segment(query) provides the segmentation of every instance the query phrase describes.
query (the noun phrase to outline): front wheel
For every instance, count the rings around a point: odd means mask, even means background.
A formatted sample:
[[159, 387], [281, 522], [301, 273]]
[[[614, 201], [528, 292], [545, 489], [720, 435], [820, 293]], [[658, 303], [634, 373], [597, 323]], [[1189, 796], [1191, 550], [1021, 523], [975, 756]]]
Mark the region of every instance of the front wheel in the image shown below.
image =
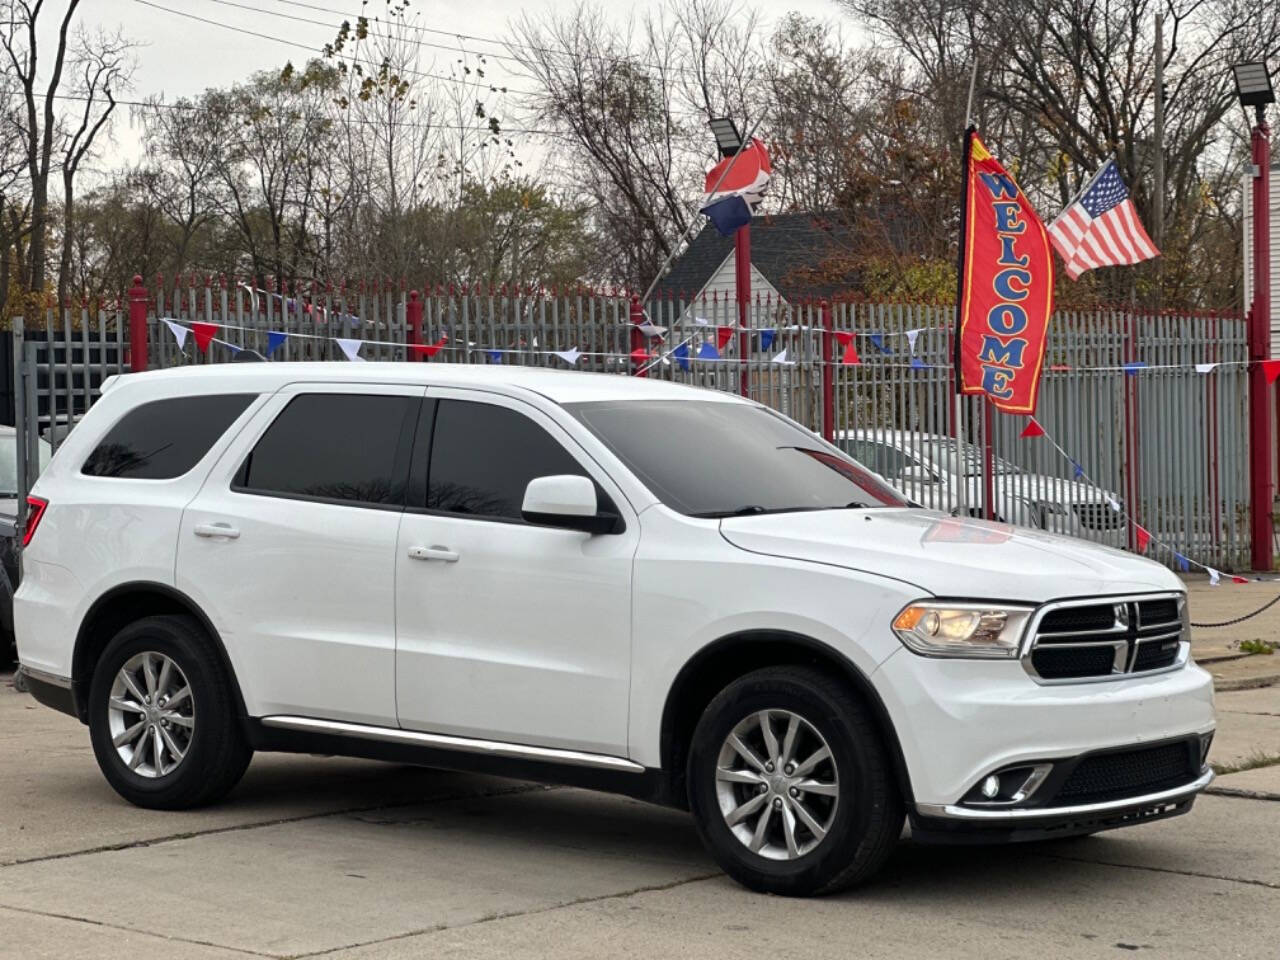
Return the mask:
[[184, 809], [216, 801], [232, 788], [243, 775], [252, 753], [238, 724], [231, 682], [202, 626], [189, 616], [149, 616], [127, 626], [110, 642], [96, 666], [90, 687], [89, 726], [94, 752], [105, 778], [122, 797], [137, 805], [157, 809]]
[[831, 893], [867, 879], [881, 867], [901, 834], [904, 812], [879, 735], [862, 702], [844, 684], [812, 668], [780, 667], [758, 670], [733, 682], [709, 704], [695, 730], [688, 766], [689, 800], [701, 838], [722, 868], [743, 885], [762, 892], [797, 896]]

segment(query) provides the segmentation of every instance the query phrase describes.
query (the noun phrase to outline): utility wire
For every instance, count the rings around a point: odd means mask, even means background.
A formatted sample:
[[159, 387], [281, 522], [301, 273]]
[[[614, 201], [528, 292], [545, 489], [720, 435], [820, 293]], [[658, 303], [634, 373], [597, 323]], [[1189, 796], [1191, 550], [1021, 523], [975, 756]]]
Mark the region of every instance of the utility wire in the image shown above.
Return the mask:
[[[177, 16], [229, 30], [237, 33], [271, 41], [322, 55], [326, 50], [294, 41], [181, 11], [146, 0], [134, 0], [136, 3]], [[513, 89], [507, 86], [471, 81], [407, 69], [403, 73], [412, 75], [475, 87], [495, 92], [511, 93], [528, 96], [536, 96], [532, 91]], [[379, 64], [335, 54], [339, 59], [348, 59], [355, 63], [377, 68]]]

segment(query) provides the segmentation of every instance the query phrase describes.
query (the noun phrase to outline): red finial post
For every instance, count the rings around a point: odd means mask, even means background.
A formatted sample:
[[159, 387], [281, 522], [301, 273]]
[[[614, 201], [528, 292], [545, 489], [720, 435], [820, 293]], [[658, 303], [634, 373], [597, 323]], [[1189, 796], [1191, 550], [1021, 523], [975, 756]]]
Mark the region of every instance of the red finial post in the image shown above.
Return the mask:
[[[422, 333], [423, 303], [420, 298], [419, 291], [415, 289], [409, 292], [409, 299], [406, 305], [406, 344], [410, 347], [423, 344]], [[410, 349], [408, 359], [426, 360], [426, 356]]]
[[822, 437], [830, 443], [834, 441], [834, 425], [835, 421], [834, 400], [834, 381], [835, 377], [834, 358], [834, 336], [832, 312], [829, 301], [825, 299], [820, 301], [821, 349]]
[[133, 284], [128, 293], [129, 307], [129, 355], [128, 360], [131, 372], [142, 372], [148, 370], [147, 316], [149, 292], [143, 284], [141, 275], [134, 275]]
[[647, 354], [647, 338], [640, 328], [644, 321], [644, 312], [638, 296], [632, 295], [630, 303], [629, 317], [630, 327], [630, 341], [632, 356], [632, 372], [634, 376], [645, 377], [648, 371], [643, 368], [648, 361], [640, 358], [642, 354]]

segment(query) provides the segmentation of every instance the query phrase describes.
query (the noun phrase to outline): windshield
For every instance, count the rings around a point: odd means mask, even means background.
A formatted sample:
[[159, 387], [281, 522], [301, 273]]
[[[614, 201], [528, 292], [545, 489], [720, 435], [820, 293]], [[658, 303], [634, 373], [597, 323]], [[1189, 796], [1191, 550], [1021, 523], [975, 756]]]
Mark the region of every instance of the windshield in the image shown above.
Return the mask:
[[[0, 437], [0, 498], [13, 498], [17, 497], [16, 442], [12, 434]], [[48, 442], [42, 439], [37, 439], [41, 471], [47, 465], [52, 455], [52, 451]], [[35, 480], [34, 476], [28, 476], [29, 485]]]
[[689, 516], [714, 517], [822, 509], [906, 506], [906, 501], [864, 468], [811, 433], [767, 409], [745, 404], [713, 401], [675, 400], [667, 401], [613, 401], [570, 404], [565, 406], [624, 462], [666, 506]]
[[[917, 450], [937, 463], [944, 471], [956, 474], [962, 473], [966, 476], [981, 476], [983, 471], [984, 450], [981, 446], [974, 444], [966, 444], [964, 448], [964, 471], [959, 469], [960, 458], [955, 440], [951, 438], [936, 438], [923, 440], [918, 445], [912, 444], [907, 449]], [[1019, 468], [999, 457], [994, 457], [994, 473], [999, 474], [1012, 475], [1020, 472]]]

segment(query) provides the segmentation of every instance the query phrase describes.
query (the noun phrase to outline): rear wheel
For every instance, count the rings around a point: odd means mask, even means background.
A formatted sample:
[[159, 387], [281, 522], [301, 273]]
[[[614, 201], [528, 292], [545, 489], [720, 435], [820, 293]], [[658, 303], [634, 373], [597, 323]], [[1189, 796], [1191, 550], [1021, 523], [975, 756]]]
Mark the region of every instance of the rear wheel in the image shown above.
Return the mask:
[[738, 881], [755, 890], [786, 895], [833, 893], [872, 876], [881, 866], [901, 833], [904, 813], [879, 736], [861, 701], [842, 684], [810, 668], [781, 667], [758, 670], [735, 681], [708, 705], [694, 733], [688, 771], [690, 804], [701, 836], [720, 866]]
[[139, 806], [162, 809], [183, 809], [213, 802], [227, 793], [242, 777], [252, 754], [237, 721], [231, 684], [206, 632], [194, 618], [168, 615], [145, 618], [127, 626], [109, 643], [95, 669], [90, 689], [89, 720], [91, 739], [100, 768], [110, 784], [122, 797]]

